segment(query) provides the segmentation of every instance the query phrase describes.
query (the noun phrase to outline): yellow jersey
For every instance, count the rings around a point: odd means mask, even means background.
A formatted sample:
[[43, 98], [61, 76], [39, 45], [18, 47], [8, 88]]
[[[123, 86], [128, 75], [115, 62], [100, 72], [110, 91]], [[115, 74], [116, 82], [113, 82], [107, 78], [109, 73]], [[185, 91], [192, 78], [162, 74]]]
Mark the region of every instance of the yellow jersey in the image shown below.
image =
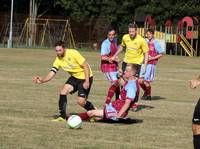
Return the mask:
[[[66, 49], [64, 56], [64, 57], [61, 58], [57, 57], [56, 58], [53, 64], [53, 66], [51, 70], [55, 72], [55, 73], [61, 68], [65, 71], [69, 73], [72, 76], [79, 79], [85, 79], [84, 69], [80, 66], [86, 61], [85, 59], [77, 50], [73, 49]], [[93, 76], [92, 71], [88, 63], [90, 75], [90, 77]]]
[[144, 57], [144, 53], [148, 52], [148, 46], [146, 40], [140, 35], [138, 33], [134, 39], [131, 38], [129, 34], [125, 34], [122, 39], [121, 47], [122, 45], [122, 47], [126, 47], [125, 53], [124, 62], [128, 63], [141, 64], [143, 63]]

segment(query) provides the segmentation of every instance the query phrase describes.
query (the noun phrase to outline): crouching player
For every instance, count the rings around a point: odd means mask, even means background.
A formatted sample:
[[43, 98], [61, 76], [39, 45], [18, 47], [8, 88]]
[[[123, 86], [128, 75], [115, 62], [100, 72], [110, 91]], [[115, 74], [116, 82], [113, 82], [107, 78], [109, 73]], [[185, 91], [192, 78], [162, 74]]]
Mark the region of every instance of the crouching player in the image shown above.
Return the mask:
[[[200, 149], [200, 99], [199, 99], [195, 107], [193, 115], [192, 124], [193, 137], [193, 141], [194, 149]], [[190, 86], [193, 90], [194, 89], [198, 86], [200, 85], [200, 76], [196, 79], [190, 80]]]
[[[140, 74], [140, 77], [138, 81], [141, 87], [144, 91], [144, 96], [143, 94], [142, 99], [147, 100], [151, 100], [151, 83], [154, 79], [155, 73], [155, 68], [158, 61], [163, 55], [163, 50], [157, 40], [154, 39], [154, 31], [152, 29], [148, 29], [146, 34], [148, 39], [148, 45], [149, 49], [148, 53], [149, 53], [148, 63], [146, 67], [146, 71], [145, 74]], [[143, 69], [144, 65], [143, 64], [141, 69]]]
[[123, 83], [123, 87], [120, 93], [120, 97], [116, 100], [108, 104], [105, 104], [104, 109], [100, 110], [90, 110], [84, 113], [80, 113], [78, 114], [81, 118], [82, 120], [86, 120], [92, 117], [97, 120], [105, 120], [110, 119], [116, 121], [117, 121], [124, 118], [128, 115], [128, 112], [133, 103], [137, 100], [139, 93], [139, 85], [137, 85], [136, 78], [135, 76], [137, 72], [136, 67], [135, 69], [134, 65], [127, 65], [125, 71], [124, 77], [125, 81]]

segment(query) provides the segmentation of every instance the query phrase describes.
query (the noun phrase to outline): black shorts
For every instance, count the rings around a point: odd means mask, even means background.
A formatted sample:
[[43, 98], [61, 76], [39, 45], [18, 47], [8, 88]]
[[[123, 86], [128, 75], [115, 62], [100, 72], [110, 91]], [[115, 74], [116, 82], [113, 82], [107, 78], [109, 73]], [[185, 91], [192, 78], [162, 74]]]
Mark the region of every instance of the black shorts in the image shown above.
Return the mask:
[[[139, 77], [141, 66], [142, 65], [137, 64], [133, 64], [136, 68], [137, 70], [136, 77]], [[126, 62], [125, 62], [122, 63], [122, 67], [123, 75], [126, 68], [127, 64]]]
[[200, 99], [199, 99], [196, 105], [194, 110], [192, 122], [193, 124], [197, 124], [200, 125]]
[[91, 86], [92, 86], [93, 81], [93, 77], [90, 77], [89, 80], [89, 88], [87, 89], [88, 90], [84, 89], [83, 84], [85, 80], [83, 79], [79, 79], [72, 76], [66, 81], [66, 83], [64, 84], [69, 84], [73, 86], [74, 89], [71, 93], [71, 94], [77, 91], [78, 91], [78, 96], [80, 97], [87, 98], [89, 94]]

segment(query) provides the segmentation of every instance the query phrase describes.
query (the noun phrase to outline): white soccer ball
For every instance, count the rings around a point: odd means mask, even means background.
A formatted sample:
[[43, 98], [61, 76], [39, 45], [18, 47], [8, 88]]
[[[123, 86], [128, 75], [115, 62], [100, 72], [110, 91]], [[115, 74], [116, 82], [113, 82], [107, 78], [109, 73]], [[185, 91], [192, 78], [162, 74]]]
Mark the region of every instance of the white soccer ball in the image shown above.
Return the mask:
[[69, 117], [67, 121], [67, 126], [68, 124], [69, 128], [76, 129], [81, 128], [82, 124], [82, 119], [77, 115], [73, 115]]

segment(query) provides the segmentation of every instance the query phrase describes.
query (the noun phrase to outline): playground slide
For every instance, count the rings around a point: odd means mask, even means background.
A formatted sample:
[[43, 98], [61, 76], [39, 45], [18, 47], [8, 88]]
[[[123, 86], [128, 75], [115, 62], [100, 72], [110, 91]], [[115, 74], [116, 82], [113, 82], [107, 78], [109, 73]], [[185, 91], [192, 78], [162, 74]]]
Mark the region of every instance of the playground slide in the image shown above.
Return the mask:
[[197, 53], [196, 52], [187, 40], [184, 35], [180, 34], [181, 39], [180, 44], [185, 51], [190, 57], [197, 56]]

